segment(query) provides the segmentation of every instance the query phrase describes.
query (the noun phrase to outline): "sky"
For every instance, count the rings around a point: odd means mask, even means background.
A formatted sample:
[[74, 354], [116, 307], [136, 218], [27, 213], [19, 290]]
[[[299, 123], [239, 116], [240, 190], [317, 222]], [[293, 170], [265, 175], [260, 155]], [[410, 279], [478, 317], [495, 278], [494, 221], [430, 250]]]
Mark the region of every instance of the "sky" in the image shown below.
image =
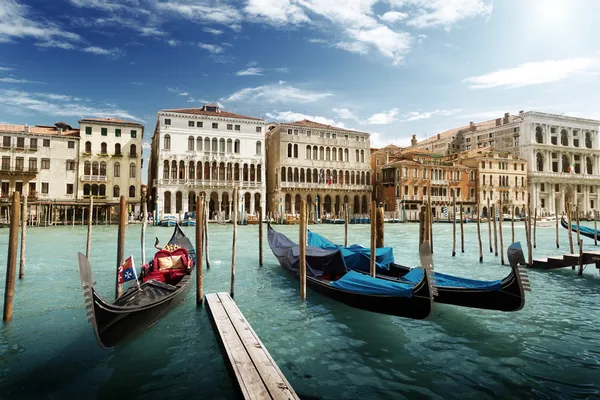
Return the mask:
[[217, 102], [225, 110], [277, 122], [288, 122], [306, 119], [371, 133], [372, 148], [388, 144], [407, 145], [414, 133], [421, 140], [448, 129], [499, 117], [506, 112], [537, 111], [600, 119], [600, 43], [597, 28], [600, 24], [600, 2], [593, 0], [291, 0], [1, 0], [0, 5], [0, 123], [51, 125], [60, 120], [77, 127], [81, 117], [117, 117], [145, 124], [145, 149], [150, 141], [158, 110], [201, 106], [207, 102]]

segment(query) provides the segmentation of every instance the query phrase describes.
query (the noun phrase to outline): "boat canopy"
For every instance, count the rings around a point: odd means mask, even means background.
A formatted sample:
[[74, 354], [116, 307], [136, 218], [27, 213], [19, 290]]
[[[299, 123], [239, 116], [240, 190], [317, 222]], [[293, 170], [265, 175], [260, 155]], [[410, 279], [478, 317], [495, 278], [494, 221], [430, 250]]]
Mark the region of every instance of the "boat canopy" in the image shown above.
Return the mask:
[[[435, 272], [434, 274], [434, 278], [438, 287], [447, 287], [464, 288], [488, 290], [500, 290], [502, 282], [501, 280], [489, 281], [476, 280], [458, 277]], [[413, 268], [406, 274], [400, 278], [403, 281], [413, 284], [420, 282], [423, 276], [423, 268]]]
[[349, 271], [342, 277], [336, 281], [332, 281], [330, 285], [340, 289], [357, 293], [372, 295], [390, 296], [411, 298], [413, 294], [413, 289], [414, 285], [375, 278], [355, 271]]
[[[354, 244], [348, 247], [344, 247], [333, 243], [319, 234], [309, 231], [308, 234], [308, 245], [331, 250], [340, 249], [344, 258], [346, 264], [349, 269], [366, 272], [370, 272], [370, 249]], [[376, 269], [380, 272], [380, 270], [389, 271], [390, 267], [394, 262], [393, 248], [390, 247], [376, 248]]]

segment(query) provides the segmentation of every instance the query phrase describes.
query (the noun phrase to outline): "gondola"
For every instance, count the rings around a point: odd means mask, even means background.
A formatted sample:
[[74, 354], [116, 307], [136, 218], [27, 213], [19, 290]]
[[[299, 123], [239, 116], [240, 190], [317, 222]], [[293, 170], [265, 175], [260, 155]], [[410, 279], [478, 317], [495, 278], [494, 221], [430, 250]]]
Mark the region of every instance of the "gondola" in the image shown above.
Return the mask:
[[[434, 297], [435, 302], [474, 308], [487, 309], [510, 312], [522, 309], [525, 303], [525, 291], [530, 290], [525, 261], [520, 243], [518, 242], [511, 245], [507, 252], [512, 271], [503, 280], [489, 281], [473, 280], [435, 272], [433, 276], [437, 287], [438, 295]], [[412, 268], [396, 264], [393, 257], [393, 249], [389, 247], [377, 249], [376, 255], [377, 277], [388, 280], [416, 284], [423, 275], [423, 270], [419, 268]], [[357, 245], [346, 247], [336, 245], [316, 233], [308, 231], [308, 244], [324, 249], [340, 248], [349, 268], [359, 272], [366, 273], [369, 269], [370, 249]]]
[[[79, 253], [79, 261], [80, 273], [88, 319], [92, 324], [96, 338], [101, 347], [108, 348], [132, 338], [153, 325], [163, 316], [182, 302], [189, 288], [195, 264], [195, 249], [177, 224], [172, 236], [168, 243], [169, 246], [178, 245], [178, 249], [171, 252], [163, 249], [158, 251], [149, 265], [148, 270], [144, 271], [139, 278], [140, 287], [134, 282], [124, 293], [111, 303], [101, 298], [94, 288], [91, 269], [89, 261], [83, 254]], [[180, 268], [162, 269], [165, 263], [177, 264]]]
[[[594, 239], [594, 235], [596, 231], [592, 228], [587, 227], [579, 225], [579, 230], [580, 234], [584, 236], [589, 238]], [[566, 229], [568, 229], [568, 225], [569, 226], [567, 221], [565, 221], [564, 217], [565, 216], [561, 217], [561, 225]], [[577, 229], [577, 224], [572, 224], [571, 227], [572, 227], [572, 231], [576, 233], [578, 228]], [[600, 238], [600, 231], [597, 232], [597, 237]]]
[[[381, 280], [347, 269], [340, 249], [328, 250], [307, 246], [306, 251], [306, 286], [321, 294], [352, 307], [378, 313], [415, 319], [424, 319], [430, 316], [433, 309], [432, 290], [428, 272], [424, 273], [418, 283], [410, 284]], [[268, 240], [270, 248], [284, 270], [299, 279], [299, 246], [283, 234], [274, 230], [269, 223], [268, 228]]]

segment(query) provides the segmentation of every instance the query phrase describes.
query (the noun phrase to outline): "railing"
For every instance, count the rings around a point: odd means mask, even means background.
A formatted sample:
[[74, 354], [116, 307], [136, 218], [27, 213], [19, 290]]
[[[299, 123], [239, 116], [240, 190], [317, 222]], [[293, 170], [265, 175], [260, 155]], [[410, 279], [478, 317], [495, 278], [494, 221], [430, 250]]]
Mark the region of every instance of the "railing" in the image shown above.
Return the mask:
[[1, 167], [0, 165], [0, 172], [9, 173], [37, 173], [39, 169], [35, 168], [28, 168], [17, 166], [12, 167], [10, 166], [6, 166], [2, 165]]
[[448, 181], [446, 180], [436, 180], [432, 179], [431, 182], [432, 185], [448, 185]]
[[154, 185], [158, 181], [159, 184], [164, 185], [183, 185], [195, 187], [237, 187], [250, 188], [263, 186], [264, 182], [248, 181], [220, 180], [197, 180], [175, 179], [161, 179], [159, 180], [154, 180]]
[[129, 157], [132, 158], [137, 158], [137, 154], [135, 153], [129, 153]]
[[372, 187], [369, 185], [345, 184], [334, 183], [330, 184], [324, 183], [318, 183], [296, 182], [281, 182], [281, 188], [292, 188], [311, 189], [309, 188], [318, 189], [336, 189], [359, 190], [372, 190]]
[[114, 157], [123, 157], [123, 153], [115, 153], [111, 156]]
[[409, 195], [404, 195], [403, 198], [403, 200], [411, 200], [411, 196]]
[[84, 175], [81, 177], [81, 181], [96, 182], [106, 182], [107, 180], [107, 176], [93, 175]]

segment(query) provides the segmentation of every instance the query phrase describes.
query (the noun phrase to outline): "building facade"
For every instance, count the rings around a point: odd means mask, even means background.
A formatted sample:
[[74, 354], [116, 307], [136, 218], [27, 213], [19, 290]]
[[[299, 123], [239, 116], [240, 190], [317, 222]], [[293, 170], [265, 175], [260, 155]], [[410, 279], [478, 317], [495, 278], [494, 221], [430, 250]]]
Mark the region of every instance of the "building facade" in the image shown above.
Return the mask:
[[474, 169], [447, 159], [444, 155], [418, 149], [407, 149], [395, 155], [393, 160], [382, 167], [381, 183], [383, 187], [382, 200], [385, 209], [395, 213], [398, 218], [417, 221], [419, 208], [426, 203], [431, 203], [434, 218], [442, 219], [448, 217], [448, 207], [452, 205], [455, 196], [457, 205], [463, 205], [464, 212], [468, 215], [475, 210], [474, 206], [476, 202], [476, 174]]
[[600, 177], [600, 144], [598, 138], [599, 120], [595, 120], [533, 111], [527, 112], [520, 111], [517, 116], [506, 113], [500, 118], [451, 130], [418, 143], [416, 147], [428, 149], [438, 148], [449, 154], [488, 147], [507, 152], [525, 159], [527, 163], [529, 182], [528, 192], [532, 195], [532, 207], [537, 207], [542, 215], [560, 213], [565, 209], [566, 201], [570, 198], [572, 204], [578, 203], [580, 211], [588, 213], [598, 208], [598, 196]]
[[457, 162], [474, 169], [476, 173], [477, 184], [476, 199], [481, 209], [480, 214], [485, 217], [489, 216], [488, 209], [493, 204], [498, 206], [500, 199], [502, 202], [502, 214], [511, 215], [514, 208], [515, 215], [521, 215], [526, 208], [528, 195], [528, 174], [527, 163], [525, 159], [516, 157], [509, 153], [502, 153], [491, 148], [463, 152], [457, 156]]
[[267, 180], [268, 210], [277, 215], [299, 215], [301, 200], [306, 200], [309, 214], [313, 220], [318, 216], [327, 216], [342, 215], [345, 205], [349, 206], [350, 214], [364, 214], [370, 211], [371, 196], [370, 139], [368, 133], [347, 130], [307, 120], [297, 122], [283, 123], [273, 127], [267, 134], [267, 162], [269, 169]]
[[400, 159], [396, 156], [403, 150], [399, 147], [394, 145], [388, 145], [379, 149], [371, 149], [371, 166], [372, 172], [373, 200], [377, 203], [379, 207], [383, 207], [386, 212], [390, 207], [390, 211], [395, 211], [394, 201], [390, 204], [383, 201], [383, 191], [384, 193], [382, 178], [382, 169], [392, 161], [396, 161]]
[[124, 195], [136, 215], [140, 211], [142, 159], [142, 143], [144, 128], [142, 124], [114, 118], [85, 118], [79, 121], [80, 127], [80, 145], [78, 198], [83, 199], [93, 196], [98, 204], [118, 204], [120, 196]]
[[15, 191], [28, 195], [30, 201], [67, 201], [76, 199], [78, 187], [78, 179], [77, 167], [79, 148], [79, 130], [71, 128], [67, 123], [59, 122], [52, 126], [37, 126], [0, 124], [0, 156], [1, 160], [0, 169], [0, 198], [6, 202]]
[[262, 119], [223, 111], [215, 104], [207, 104], [201, 108], [162, 110], [158, 112], [156, 126], [152, 141], [148, 180], [149, 190], [154, 202], [151, 206], [156, 218], [160, 219], [167, 215], [178, 216], [183, 213], [195, 210], [196, 195], [204, 194], [209, 206], [210, 219], [220, 218], [229, 221], [233, 208], [233, 189], [238, 187], [240, 202], [238, 208], [240, 219], [242, 211], [253, 215], [261, 206], [265, 210], [266, 172], [264, 158], [266, 122]]

